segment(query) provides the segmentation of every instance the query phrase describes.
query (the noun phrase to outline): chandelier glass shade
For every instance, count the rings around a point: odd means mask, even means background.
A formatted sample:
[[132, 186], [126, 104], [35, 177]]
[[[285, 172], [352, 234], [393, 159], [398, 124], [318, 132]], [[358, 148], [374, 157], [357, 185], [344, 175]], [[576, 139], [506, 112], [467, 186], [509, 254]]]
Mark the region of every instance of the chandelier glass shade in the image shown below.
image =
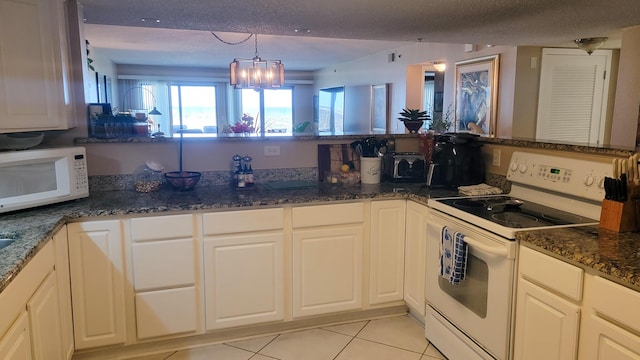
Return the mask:
[[573, 40], [580, 50], [581, 49], [585, 51], [590, 55], [597, 49], [601, 47], [608, 39], [607, 37], [595, 37], [593, 38], [584, 38]]
[[255, 33], [255, 55], [253, 59], [244, 59], [236, 58], [230, 64], [230, 84], [237, 89], [256, 89], [256, 90], [282, 87], [284, 84], [284, 66], [280, 60], [262, 60], [258, 54], [257, 35]]

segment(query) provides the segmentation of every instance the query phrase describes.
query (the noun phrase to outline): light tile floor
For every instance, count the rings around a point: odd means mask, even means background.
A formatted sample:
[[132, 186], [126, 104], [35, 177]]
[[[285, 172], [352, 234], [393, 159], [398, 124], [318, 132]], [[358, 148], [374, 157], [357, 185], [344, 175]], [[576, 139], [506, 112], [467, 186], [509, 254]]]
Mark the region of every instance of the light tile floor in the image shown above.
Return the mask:
[[341, 360], [423, 360], [446, 359], [443, 355], [425, 339], [423, 327], [408, 315], [385, 318], [304, 330], [260, 337], [247, 340], [235, 341], [192, 349], [137, 358], [137, 360], [209, 360], [213, 359], [228, 360]]

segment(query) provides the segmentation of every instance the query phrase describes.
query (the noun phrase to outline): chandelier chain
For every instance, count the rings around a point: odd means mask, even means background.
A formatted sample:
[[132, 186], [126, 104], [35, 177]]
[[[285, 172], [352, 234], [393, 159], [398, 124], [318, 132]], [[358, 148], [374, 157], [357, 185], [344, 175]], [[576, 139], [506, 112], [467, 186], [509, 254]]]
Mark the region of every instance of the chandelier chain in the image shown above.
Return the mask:
[[216, 32], [210, 31], [211, 34], [217, 39], [221, 42], [227, 45], [239, 45], [247, 41], [253, 36], [256, 35], [252, 33], [250, 34], [244, 39], [237, 42], [229, 42], [224, 40], [215, 33]]

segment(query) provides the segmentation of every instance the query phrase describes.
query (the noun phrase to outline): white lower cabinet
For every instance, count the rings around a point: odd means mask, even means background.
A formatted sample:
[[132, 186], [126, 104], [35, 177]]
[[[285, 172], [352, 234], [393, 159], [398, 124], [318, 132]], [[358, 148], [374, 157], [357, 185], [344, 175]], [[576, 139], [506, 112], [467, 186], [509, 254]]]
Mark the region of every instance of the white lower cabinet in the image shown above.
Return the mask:
[[57, 264], [53, 240], [45, 245], [0, 294], [0, 351], [0, 359], [66, 360], [70, 358], [66, 345], [63, 341], [63, 335], [61, 298], [59, 293], [58, 276], [55, 267], [63, 268], [65, 264]]
[[34, 358], [32, 356], [30, 335], [29, 320], [27, 312], [23, 311], [9, 329], [0, 340], [0, 359], [12, 359], [29, 360]]
[[124, 343], [126, 335], [125, 320], [124, 275], [123, 243], [121, 225], [120, 220], [107, 220], [68, 224], [69, 253], [74, 332], [75, 343], [76, 349], [84, 349], [98, 346], [120, 344]]
[[580, 316], [580, 307], [524, 279], [518, 281], [517, 316], [514, 359], [528, 359], [532, 360], [545, 359], [556, 359], [561, 360], [576, 359]]
[[402, 300], [404, 295], [405, 232], [406, 200], [388, 200], [371, 202], [371, 215], [370, 220], [371, 226], [370, 241], [369, 292], [369, 304], [377, 304]]
[[33, 359], [45, 360], [56, 359], [65, 359], [66, 357], [64, 352], [61, 331], [61, 324], [60, 309], [56, 276], [55, 270], [45, 280], [27, 304], [27, 311], [29, 315], [32, 341], [32, 350]]
[[186, 214], [137, 218], [131, 219], [131, 259], [135, 309], [136, 339], [145, 339], [170, 335], [186, 335], [195, 334], [198, 330], [201, 316], [199, 294], [200, 285], [198, 279], [200, 264], [197, 248], [198, 242], [194, 234], [195, 224], [194, 215]]
[[640, 302], [640, 293], [598, 276], [589, 275], [585, 276], [585, 294], [583, 324], [581, 335], [579, 360], [640, 360], [640, 313], [636, 310]]
[[406, 214], [406, 221], [404, 269], [404, 300], [413, 313], [423, 318], [425, 314], [425, 290], [426, 252], [427, 212], [428, 208], [424, 205], [411, 201], [407, 201]]
[[167, 335], [193, 332], [197, 330], [197, 293], [195, 287], [188, 287], [144, 292], [135, 294], [137, 338], [143, 339]]
[[73, 324], [71, 290], [71, 282], [69, 270], [68, 236], [67, 227], [65, 224], [53, 237], [53, 243], [55, 251], [55, 266], [60, 310], [61, 332], [61, 337], [63, 353], [65, 359], [71, 359], [74, 352]]
[[284, 209], [260, 209], [204, 214], [203, 218], [204, 240], [204, 269], [206, 324], [206, 329], [210, 330], [275, 321], [284, 320], [284, 257], [283, 253], [284, 241]]
[[206, 317], [206, 326], [208, 330], [280, 320], [284, 320], [283, 293], [283, 232], [265, 234], [231, 235], [205, 239], [204, 244]]
[[514, 345], [514, 359], [521, 360], [536, 360], [540, 359], [551, 360], [564, 360], [577, 359], [578, 342], [581, 307], [583, 270], [525, 247], [520, 247], [520, 261], [518, 275]]
[[362, 309], [363, 254], [363, 231], [364, 211], [362, 202], [343, 204], [310, 206], [293, 208], [292, 218], [293, 228], [292, 268], [293, 272], [293, 318], [357, 309]]

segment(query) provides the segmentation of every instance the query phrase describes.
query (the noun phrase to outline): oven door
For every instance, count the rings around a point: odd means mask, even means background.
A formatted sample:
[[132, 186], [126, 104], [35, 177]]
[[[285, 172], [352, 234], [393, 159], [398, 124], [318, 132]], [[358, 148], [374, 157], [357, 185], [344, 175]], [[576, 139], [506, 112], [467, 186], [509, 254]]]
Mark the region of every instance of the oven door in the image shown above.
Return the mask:
[[[429, 222], [427, 228], [426, 295], [427, 304], [441, 315], [456, 328], [497, 359], [507, 359], [509, 351], [510, 328], [514, 267], [516, 250], [516, 243], [431, 209], [429, 213]], [[441, 233], [443, 226], [449, 227], [451, 231], [463, 233], [468, 247], [466, 277], [457, 285], [453, 285], [440, 275], [439, 258], [441, 243]], [[448, 339], [442, 347], [452, 346], [454, 340]], [[434, 343], [446, 356], [448, 352]]]

